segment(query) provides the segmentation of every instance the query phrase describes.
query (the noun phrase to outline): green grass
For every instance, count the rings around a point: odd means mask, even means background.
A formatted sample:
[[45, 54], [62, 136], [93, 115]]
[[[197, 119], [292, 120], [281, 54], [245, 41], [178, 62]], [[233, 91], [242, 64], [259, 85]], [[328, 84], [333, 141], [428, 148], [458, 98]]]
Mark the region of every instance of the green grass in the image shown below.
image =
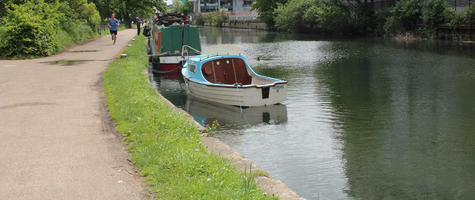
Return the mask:
[[152, 194], [158, 199], [274, 199], [257, 188], [252, 174], [237, 173], [226, 159], [208, 153], [204, 146], [200, 144], [200, 134], [198, 130], [188, 119], [185, 115], [172, 108], [157, 95], [154, 89], [149, 86], [146, 70], [148, 66], [148, 58], [146, 57], [145, 38], [141, 35], [125, 51], [127, 58], [118, 59], [112, 62], [104, 75], [104, 83], [107, 105], [118, 132], [124, 136], [124, 140], [129, 144], [129, 152], [141, 175], [144, 176]]

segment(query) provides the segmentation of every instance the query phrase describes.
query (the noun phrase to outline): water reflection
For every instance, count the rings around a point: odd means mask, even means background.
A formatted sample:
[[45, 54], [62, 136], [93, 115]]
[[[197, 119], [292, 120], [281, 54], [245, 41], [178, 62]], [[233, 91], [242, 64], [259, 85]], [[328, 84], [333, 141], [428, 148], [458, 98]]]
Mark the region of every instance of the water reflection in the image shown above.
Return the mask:
[[185, 110], [193, 116], [193, 118], [203, 125], [209, 125], [216, 121], [219, 123], [219, 130], [229, 130], [240, 129], [261, 124], [273, 125], [271, 124], [281, 124], [287, 122], [287, 110], [285, 105], [280, 104], [258, 107], [251, 107], [243, 109], [239, 107], [208, 102], [188, 96], [185, 108]]
[[474, 108], [475, 96], [471, 87], [475, 86], [475, 79], [472, 59], [404, 49], [373, 44], [369, 45], [358, 43], [337, 43], [326, 51], [346, 55], [323, 64], [314, 72], [321, 85], [316, 92], [326, 96], [334, 109], [334, 114], [339, 125], [336, 137], [343, 142], [342, 149], [345, 162], [345, 172], [350, 187], [346, 190], [349, 196], [361, 199], [471, 199], [475, 197], [475, 123], [475, 112]]

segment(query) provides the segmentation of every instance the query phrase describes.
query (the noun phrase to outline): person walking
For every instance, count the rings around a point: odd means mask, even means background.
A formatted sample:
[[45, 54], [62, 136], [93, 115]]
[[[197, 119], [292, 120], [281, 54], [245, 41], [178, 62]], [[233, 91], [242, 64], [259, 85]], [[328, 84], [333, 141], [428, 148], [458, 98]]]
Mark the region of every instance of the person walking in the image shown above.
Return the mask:
[[114, 46], [115, 45], [117, 36], [118, 28], [120, 25], [119, 20], [115, 18], [115, 13], [112, 13], [111, 18], [109, 18], [108, 23], [108, 27], [109, 27], [113, 42]]
[[140, 16], [137, 16], [135, 22], [136, 20], [137, 32], [138, 37], [140, 34], [140, 32], [142, 21], [140, 18]]

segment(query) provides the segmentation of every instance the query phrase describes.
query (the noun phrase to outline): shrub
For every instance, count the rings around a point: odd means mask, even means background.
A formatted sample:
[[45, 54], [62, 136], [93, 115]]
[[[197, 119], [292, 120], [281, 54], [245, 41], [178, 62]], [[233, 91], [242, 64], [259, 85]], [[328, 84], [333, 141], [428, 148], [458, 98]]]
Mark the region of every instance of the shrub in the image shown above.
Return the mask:
[[45, 56], [50, 55], [56, 52], [58, 47], [58, 43], [56, 37], [56, 30], [55, 28], [59, 22], [61, 14], [57, 12], [57, 7], [53, 4], [48, 4], [41, 0], [37, 0], [35, 1], [30, 1], [19, 5], [11, 4], [7, 10], [6, 16], [2, 18], [3, 27], [2, 36], [3, 43], [0, 47], [0, 55], [3, 57], [26, 56]]
[[422, 11], [422, 4], [420, 0], [403, 0], [401, 1], [397, 1], [396, 5], [390, 10], [390, 15], [387, 19], [385, 23], [383, 28], [386, 33], [399, 33], [414, 30], [421, 21]]
[[226, 22], [228, 17], [227, 18], [226, 14], [224, 10], [222, 10], [219, 15], [214, 16], [214, 19], [216, 26], [221, 27], [222, 27], [225, 22]]
[[75, 23], [67, 29], [58, 29], [57, 32], [58, 47], [58, 51], [60, 51], [70, 44], [73, 43], [81, 42], [87, 39], [91, 39], [95, 37], [95, 33], [91, 27], [85, 22], [81, 22], [77, 21], [77, 23]]
[[317, 1], [316, 3], [306, 10], [303, 16], [304, 25], [305, 27], [315, 31], [332, 32], [336, 32], [338, 33], [345, 32], [348, 25], [348, 21], [349, 15], [340, 7], [336, 5], [326, 1]]
[[391, 16], [391, 8], [387, 8], [385, 9], [380, 10], [376, 12], [375, 13], [375, 21], [376, 27], [375, 25], [374, 33], [377, 35], [384, 35], [385, 33], [385, 31], [384, 26], [388, 18], [389, 19]]
[[205, 17], [201, 14], [203, 13], [199, 13], [196, 18], [195, 21], [196, 24], [199, 25], [204, 25], [205, 19]]
[[279, 7], [277, 6], [285, 4], [290, 0], [256, 0], [252, 5], [252, 10], [257, 10], [259, 13], [259, 19], [265, 23], [270, 27], [274, 26], [275, 22], [274, 23], [275, 18], [274, 11]]
[[450, 17], [451, 13], [449, 9], [447, 7], [447, 2], [444, 0], [426, 0], [423, 5], [422, 14], [423, 21], [428, 30], [434, 31], [438, 26], [446, 22]]
[[316, 0], [291, 0], [285, 4], [279, 4], [276, 10], [275, 8], [274, 15], [275, 27], [277, 30], [291, 32], [296, 32], [305, 31], [305, 27], [303, 21], [303, 17], [307, 9], [309, 8], [317, 2]]
[[183, 13], [184, 13], [185, 17], [189, 13], [193, 11], [193, 2], [192, 2], [188, 0], [183, 1], [181, 0], [175, 0], [173, 3], [175, 7], [176, 11], [176, 12]]
[[448, 24], [450, 28], [455, 29], [460, 26], [464, 24], [465, 22], [465, 15], [461, 13], [457, 12], [454, 12], [450, 19], [450, 22]]
[[205, 16], [205, 21], [210, 24], [210, 25], [214, 23], [214, 17], [215, 13], [207, 13], [206, 18]]
[[464, 20], [467, 25], [469, 25], [474, 26], [475, 24], [475, 4], [472, 4], [467, 10], [465, 13]]
[[362, 34], [371, 32], [375, 29], [376, 25], [375, 20], [376, 16], [375, 15], [373, 4], [368, 1], [361, 1], [361, 3], [357, 3], [352, 10], [354, 12], [350, 15], [353, 16], [352, 20], [353, 21], [349, 23], [354, 27], [354, 32], [358, 34]]

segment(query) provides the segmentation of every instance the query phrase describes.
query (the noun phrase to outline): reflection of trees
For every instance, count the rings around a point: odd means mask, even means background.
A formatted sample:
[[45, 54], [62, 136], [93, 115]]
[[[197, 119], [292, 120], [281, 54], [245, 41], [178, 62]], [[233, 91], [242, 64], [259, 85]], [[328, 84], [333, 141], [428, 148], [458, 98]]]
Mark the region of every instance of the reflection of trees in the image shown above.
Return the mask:
[[318, 93], [329, 101], [334, 111], [336, 125], [341, 131], [337, 137], [342, 141], [342, 149], [348, 183], [347, 193], [351, 196], [362, 199], [467, 199], [475, 197], [475, 109], [475, 95], [471, 87], [475, 86], [474, 69], [475, 61], [467, 58], [457, 58], [401, 49], [392, 49], [375, 45], [371, 46], [360, 43], [335, 43], [322, 49], [330, 54], [338, 54], [317, 68], [315, 74], [319, 83]]
[[249, 43], [255, 43], [260, 42], [261, 38], [265, 38], [268, 33], [269, 32], [252, 30], [242, 29], [221, 28], [211, 27], [203, 27], [199, 29], [201, 38], [202, 45], [207, 46], [219, 44], [226, 44]]

